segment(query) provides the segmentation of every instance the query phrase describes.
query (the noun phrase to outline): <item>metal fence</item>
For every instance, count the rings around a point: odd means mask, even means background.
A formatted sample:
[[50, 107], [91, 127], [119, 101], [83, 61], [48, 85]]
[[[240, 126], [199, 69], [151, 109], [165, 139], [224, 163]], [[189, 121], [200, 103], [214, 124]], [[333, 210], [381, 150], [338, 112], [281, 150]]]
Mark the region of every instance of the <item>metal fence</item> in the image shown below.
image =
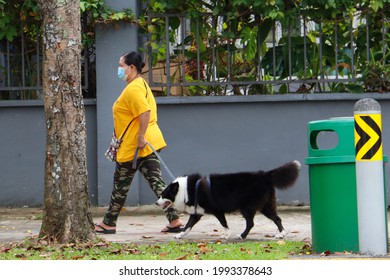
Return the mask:
[[26, 39], [22, 32], [21, 36], [11, 42], [5, 39], [0, 41], [0, 99], [36, 99], [41, 97], [41, 71], [42, 63], [41, 59], [42, 55], [42, 49], [39, 40], [32, 40]]
[[[21, 100], [42, 99], [42, 38], [38, 35], [35, 37], [28, 37], [22, 32], [20, 36], [14, 39], [12, 42], [5, 39], [0, 40], [0, 100]], [[89, 98], [95, 97], [95, 88], [93, 76], [95, 72], [94, 65], [95, 58], [94, 53], [94, 47], [90, 48], [84, 48], [82, 59], [82, 88], [84, 97]], [[23, 26], [21, 26], [20, 30], [23, 30]], [[91, 69], [90, 65], [94, 66]]]
[[[224, 15], [204, 14], [196, 18], [189, 18], [181, 14], [148, 14], [149, 24], [158, 19], [163, 28], [163, 33], [159, 41], [154, 41], [150, 35], [146, 36], [147, 40], [154, 43], [154, 47], [149, 47], [147, 51], [147, 68], [144, 73], [156, 95], [241, 95], [287, 93], [346, 92], [377, 91], [369, 89], [361, 77], [367, 62], [373, 59], [389, 63], [389, 21], [383, 11], [370, 14], [357, 14], [352, 18], [329, 21], [309, 18], [302, 16], [288, 23], [272, 22], [269, 29], [265, 29], [263, 25], [251, 26], [249, 38], [244, 39], [241, 32], [236, 38], [231, 34], [227, 37], [223, 29]], [[4, 39], [0, 41], [0, 99], [42, 99], [42, 45], [39, 36], [35, 41], [22, 35], [11, 42]], [[95, 64], [95, 52], [93, 46], [84, 50], [82, 66], [83, 94], [87, 99], [96, 97]], [[179, 21], [179, 25], [173, 29], [171, 21]]]
[[[353, 17], [329, 21], [301, 16], [287, 23], [273, 22], [268, 30], [263, 25], [253, 26], [247, 31], [254, 33], [251, 39], [244, 39], [242, 32], [236, 37], [224, 34], [223, 19], [225, 15], [203, 14], [196, 18], [188, 18], [181, 14], [148, 14], [149, 23], [159, 21], [161, 25], [165, 24], [165, 36], [149, 36], [149, 47], [147, 52], [148, 66], [147, 75], [151, 86], [162, 95], [240, 95], [286, 93], [347, 92], [359, 92], [369, 90], [361, 79], [367, 61], [374, 59], [386, 59], [386, 55], [389, 51], [389, 22], [382, 11], [375, 14], [357, 14]], [[178, 21], [179, 25], [173, 28], [171, 23]], [[173, 43], [171, 37], [175, 38]]]

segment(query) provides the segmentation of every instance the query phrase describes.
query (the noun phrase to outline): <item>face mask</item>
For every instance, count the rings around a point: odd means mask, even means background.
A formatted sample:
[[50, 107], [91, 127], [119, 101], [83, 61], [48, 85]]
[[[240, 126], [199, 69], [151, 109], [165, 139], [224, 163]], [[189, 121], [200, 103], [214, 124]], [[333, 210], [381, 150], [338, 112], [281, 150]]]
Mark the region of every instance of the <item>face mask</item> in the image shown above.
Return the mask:
[[122, 67], [118, 67], [118, 78], [123, 79], [121, 80], [125, 80], [127, 79], [127, 75], [125, 73], [125, 69]]

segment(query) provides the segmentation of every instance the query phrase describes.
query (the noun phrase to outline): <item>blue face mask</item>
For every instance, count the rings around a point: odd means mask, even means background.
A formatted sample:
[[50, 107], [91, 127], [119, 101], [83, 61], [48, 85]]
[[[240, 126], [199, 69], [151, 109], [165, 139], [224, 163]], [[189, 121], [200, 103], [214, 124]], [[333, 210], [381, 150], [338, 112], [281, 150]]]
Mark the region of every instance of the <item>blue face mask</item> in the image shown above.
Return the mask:
[[118, 67], [118, 78], [123, 79], [121, 80], [125, 80], [127, 79], [127, 75], [125, 73], [125, 69], [122, 67]]

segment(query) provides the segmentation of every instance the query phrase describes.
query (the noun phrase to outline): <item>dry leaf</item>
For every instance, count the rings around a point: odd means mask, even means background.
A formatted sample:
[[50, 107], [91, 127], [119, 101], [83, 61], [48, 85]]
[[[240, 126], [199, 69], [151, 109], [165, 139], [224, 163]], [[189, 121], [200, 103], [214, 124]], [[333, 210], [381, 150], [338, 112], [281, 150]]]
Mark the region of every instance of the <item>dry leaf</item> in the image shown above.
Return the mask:
[[187, 255], [188, 254], [184, 255], [176, 259], [177, 260], [186, 260], [187, 259]]
[[153, 238], [153, 236], [142, 236], [143, 239], [149, 239]]
[[22, 259], [26, 259], [26, 255], [24, 254], [16, 254], [15, 257], [18, 258]]
[[131, 254], [138, 255], [142, 253], [140, 250], [136, 249], [130, 249], [127, 251]]
[[331, 254], [329, 250], [327, 250], [323, 252], [319, 255], [322, 256], [329, 256]]

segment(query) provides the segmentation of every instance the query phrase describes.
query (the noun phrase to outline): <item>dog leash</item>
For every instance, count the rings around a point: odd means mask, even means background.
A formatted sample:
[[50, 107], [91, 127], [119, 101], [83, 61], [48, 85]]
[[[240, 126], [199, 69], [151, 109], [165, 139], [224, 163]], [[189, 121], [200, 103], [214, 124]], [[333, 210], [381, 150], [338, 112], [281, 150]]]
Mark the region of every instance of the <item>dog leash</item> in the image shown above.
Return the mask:
[[[147, 142], [147, 144], [152, 150], [155, 155], [156, 155], [160, 162], [166, 170], [169, 176], [171, 177], [172, 181], [176, 178], [171, 172], [159, 154], [150, 143]], [[136, 167], [138, 155], [139, 148], [137, 146], [134, 157], [132, 167], [134, 169], [136, 169]]]

